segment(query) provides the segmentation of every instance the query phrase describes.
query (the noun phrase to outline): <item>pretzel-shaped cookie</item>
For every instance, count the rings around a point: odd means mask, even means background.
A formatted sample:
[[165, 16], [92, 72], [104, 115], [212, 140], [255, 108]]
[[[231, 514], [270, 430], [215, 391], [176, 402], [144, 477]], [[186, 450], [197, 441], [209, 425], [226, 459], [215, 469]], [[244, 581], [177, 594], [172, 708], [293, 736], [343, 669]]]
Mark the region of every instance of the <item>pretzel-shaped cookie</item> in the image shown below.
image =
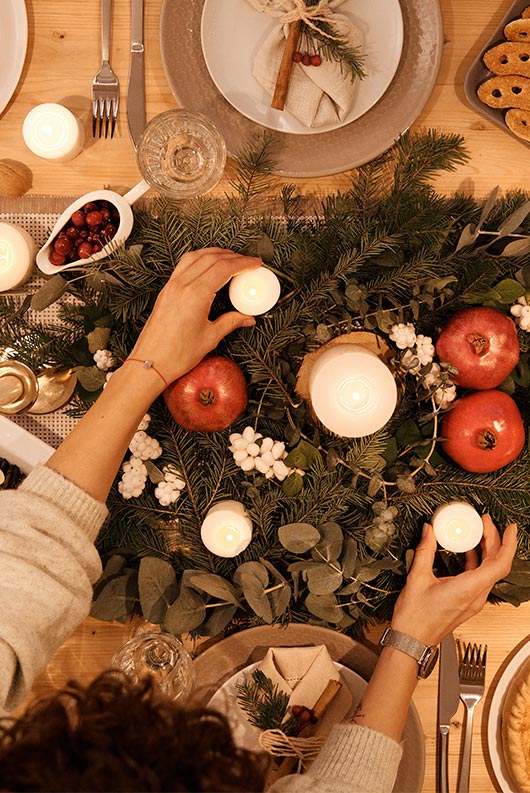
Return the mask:
[[524, 18], [516, 19], [507, 24], [504, 28], [504, 34], [505, 38], [511, 41], [525, 42], [530, 40], [530, 18]]
[[530, 41], [528, 43], [511, 42], [504, 42], [490, 49], [484, 54], [483, 61], [486, 67], [492, 72], [497, 75], [521, 75], [530, 77]]
[[517, 136], [530, 142], [530, 111], [522, 109], [509, 109], [506, 113], [505, 118], [505, 122], [509, 129]]
[[515, 108], [530, 109], [530, 78], [517, 75], [507, 75], [505, 76], [496, 76], [487, 80], [477, 87], [477, 94], [480, 100], [485, 104], [491, 107], [498, 108]]

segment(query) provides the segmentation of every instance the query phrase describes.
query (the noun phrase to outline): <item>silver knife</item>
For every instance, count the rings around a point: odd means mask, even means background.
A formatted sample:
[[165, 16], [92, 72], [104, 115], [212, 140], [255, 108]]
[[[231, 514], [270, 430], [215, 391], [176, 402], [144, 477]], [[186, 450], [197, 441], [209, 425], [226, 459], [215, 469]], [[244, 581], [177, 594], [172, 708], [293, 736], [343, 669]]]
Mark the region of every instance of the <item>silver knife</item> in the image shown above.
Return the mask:
[[458, 709], [459, 701], [459, 674], [456, 650], [453, 634], [451, 633], [442, 640], [440, 648], [440, 659], [438, 689], [438, 790], [442, 793], [448, 793], [448, 743], [450, 724], [452, 718]]
[[131, 0], [131, 37], [129, 78], [127, 96], [127, 114], [130, 135], [135, 148], [137, 148], [139, 140], [145, 126], [146, 120], [145, 92], [144, 54], [143, 31], [143, 0]]

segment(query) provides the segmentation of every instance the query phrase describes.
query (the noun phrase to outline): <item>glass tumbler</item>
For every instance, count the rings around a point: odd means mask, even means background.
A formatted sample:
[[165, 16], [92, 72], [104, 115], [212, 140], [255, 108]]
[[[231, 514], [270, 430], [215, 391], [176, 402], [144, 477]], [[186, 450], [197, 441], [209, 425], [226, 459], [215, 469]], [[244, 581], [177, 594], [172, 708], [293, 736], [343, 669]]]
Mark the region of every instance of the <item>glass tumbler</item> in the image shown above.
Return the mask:
[[174, 109], [162, 113], [154, 117], [146, 126], [138, 144], [137, 161], [139, 169], [145, 181], [165, 196], [176, 199], [191, 198], [207, 192], [217, 184], [223, 173], [226, 160], [226, 145], [221, 135], [207, 117], [200, 113], [182, 109]]
[[157, 632], [147, 632], [138, 634], [124, 643], [117, 651], [111, 661], [111, 668], [119, 669], [129, 675], [133, 680], [138, 681], [148, 676], [152, 677], [156, 686], [160, 692], [175, 700], [185, 700], [191, 691], [194, 680], [193, 662], [183, 645], [177, 638], [169, 634]]

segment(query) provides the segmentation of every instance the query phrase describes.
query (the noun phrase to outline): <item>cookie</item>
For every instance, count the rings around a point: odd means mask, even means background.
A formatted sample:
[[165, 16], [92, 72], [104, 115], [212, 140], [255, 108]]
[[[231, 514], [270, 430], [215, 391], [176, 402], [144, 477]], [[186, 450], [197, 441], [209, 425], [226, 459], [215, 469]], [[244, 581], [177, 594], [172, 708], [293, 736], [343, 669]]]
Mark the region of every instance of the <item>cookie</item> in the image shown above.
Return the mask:
[[515, 135], [528, 141], [530, 141], [530, 111], [522, 109], [509, 109], [506, 113], [505, 118], [505, 122], [508, 127]]
[[530, 77], [530, 42], [524, 43], [511, 41], [509, 42], [504, 42], [488, 50], [483, 57], [483, 61], [486, 67], [496, 75], [520, 75]]
[[530, 41], [530, 18], [521, 18], [513, 20], [504, 27], [504, 34], [505, 38], [511, 41], [516, 41], [521, 42]]
[[530, 793], [530, 666], [528, 660], [521, 668], [511, 683], [504, 699], [501, 716], [501, 730], [502, 752], [510, 773], [517, 784], [517, 789], [523, 793]]
[[508, 75], [504, 76], [496, 76], [487, 80], [477, 87], [477, 94], [480, 100], [485, 104], [494, 108], [513, 108], [530, 109], [530, 78], [517, 75]]

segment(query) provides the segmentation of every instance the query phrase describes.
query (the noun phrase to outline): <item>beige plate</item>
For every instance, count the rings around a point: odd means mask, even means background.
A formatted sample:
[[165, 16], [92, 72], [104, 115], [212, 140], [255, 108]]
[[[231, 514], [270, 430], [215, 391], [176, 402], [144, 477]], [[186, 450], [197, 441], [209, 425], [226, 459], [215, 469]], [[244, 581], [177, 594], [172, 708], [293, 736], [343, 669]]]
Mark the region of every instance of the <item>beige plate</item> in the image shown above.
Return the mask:
[[52, 369], [45, 371], [38, 375], [37, 379], [38, 387], [38, 395], [35, 402], [26, 412], [30, 414], [45, 414], [50, 413], [66, 405], [73, 395], [77, 381], [77, 377], [74, 369], [70, 369], [65, 371], [56, 371]]
[[[369, 679], [378, 657], [372, 650], [338, 631], [306, 624], [291, 624], [284, 628], [277, 626], [261, 626], [239, 632], [208, 647], [194, 660], [195, 678], [195, 691], [194, 702], [206, 705], [214, 694], [234, 673], [263, 658], [268, 648], [274, 646], [326, 645], [332, 659], [348, 667], [365, 679]], [[424, 777], [425, 751], [422, 725], [414, 705], [410, 707], [403, 739], [403, 755], [394, 789], [395, 793], [420, 793]]]
[[[403, 132], [417, 119], [433, 89], [440, 65], [443, 41], [443, 24], [438, 0], [401, 0], [404, 29], [402, 57], [391, 85], [380, 100], [360, 118], [340, 129], [315, 135], [301, 135], [276, 132], [273, 136], [279, 140], [276, 174], [286, 177], [315, 177], [342, 172], [367, 162], [388, 149]], [[262, 127], [239, 113], [218, 91], [210, 76], [203, 57], [201, 42], [201, 17], [204, 0], [164, 0], [160, 21], [161, 52], [168, 83], [180, 106], [205, 113], [225, 138], [229, 155], [238, 152], [244, 142]]]

